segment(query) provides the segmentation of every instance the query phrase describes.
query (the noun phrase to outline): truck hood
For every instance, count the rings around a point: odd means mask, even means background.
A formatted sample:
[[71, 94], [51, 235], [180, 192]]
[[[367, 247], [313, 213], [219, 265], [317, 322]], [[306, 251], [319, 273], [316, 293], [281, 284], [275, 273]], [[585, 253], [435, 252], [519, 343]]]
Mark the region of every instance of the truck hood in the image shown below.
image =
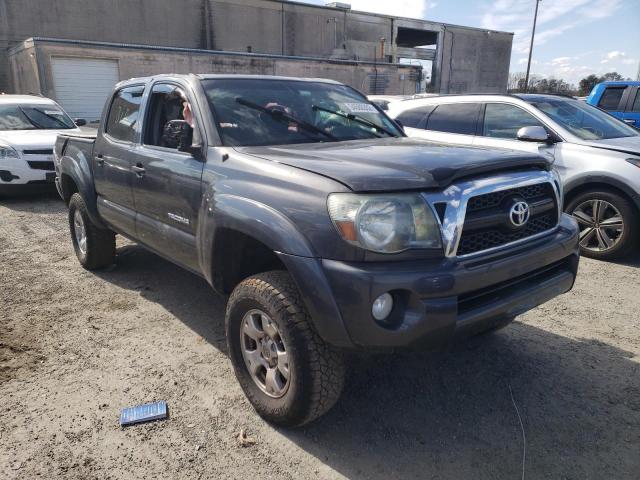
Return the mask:
[[79, 133], [81, 129], [63, 129], [59, 130], [6, 130], [0, 131], [0, 144], [8, 145], [17, 150], [34, 149], [52, 149], [55, 143], [58, 134]]
[[586, 142], [587, 145], [597, 148], [632, 154], [636, 155], [640, 155], [640, 135], [636, 136], [608, 139]]
[[527, 167], [550, 169], [550, 163], [542, 157], [519, 152], [478, 147], [460, 147], [403, 137], [339, 142], [253, 147], [235, 147], [239, 152], [310, 171], [338, 181], [355, 191], [387, 191], [417, 189], [442, 188], [463, 177], [506, 170], [520, 169]]

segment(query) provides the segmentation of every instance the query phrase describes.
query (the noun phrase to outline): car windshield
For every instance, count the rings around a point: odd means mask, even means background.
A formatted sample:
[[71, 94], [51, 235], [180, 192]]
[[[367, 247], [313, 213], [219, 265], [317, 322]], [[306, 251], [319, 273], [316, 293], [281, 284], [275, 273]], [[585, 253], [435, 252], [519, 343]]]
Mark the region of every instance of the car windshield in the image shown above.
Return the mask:
[[242, 146], [278, 145], [317, 142], [326, 142], [394, 136], [403, 136], [397, 126], [360, 94], [351, 88], [341, 85], [319, 82], [257, 79], [210, 79], [202, 82], [220, 134], [225, 145]]
[[57, 105], [51, 104], [39, 104], [35, 105], [21, 104], [2, 104], [0, 107], [0, 130], [29, 130], [52, 129], [69, 129], [76, 128], [73, 120], [66, 115]]
[[560, 98], [526, 99], [526, 101], [537, 108], [561, 125], [572, 134], [584, 140], [598, 140], [625, 137], [638, 136], [639, 132], [612, 116], [592, 106], [580, 101]]

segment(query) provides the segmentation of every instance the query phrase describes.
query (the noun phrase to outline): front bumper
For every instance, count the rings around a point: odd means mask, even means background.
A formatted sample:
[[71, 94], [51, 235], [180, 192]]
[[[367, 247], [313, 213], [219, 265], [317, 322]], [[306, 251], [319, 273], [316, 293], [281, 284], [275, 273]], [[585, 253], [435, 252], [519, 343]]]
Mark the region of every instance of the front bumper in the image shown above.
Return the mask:
[[36, 168], [31, 168], [26, 160], [19, 159], [8, 162], [4, 162], [0, 163], [0, 194], [7, 195], [26, 193], [31, 193], [55, 190], [55, 171]]
[[[332, 293], [331, 304], [337, 305], [341, 326], [334, 320], [336, 328], [344, 327], [351, 343], [326, 341], [343, 346], [374, 348], [389, 348], [408, 347], [426, 349], [437, 348], [458, 337], [471, 335], [509, 322], [515, 317], [571, 289], [575, 280], [579, 261], [578, 226], [570, 216], [563, 215], [557, 228], [548, 235], [511, 248], [462, 260], [442, 258], [412, 262], [384, 262], [350, 263], [322, 259], [321, 266], [325, 278], [314, 280], [306, 277], [299, 286], [308, 305], [316, 300], [316, 292], [304, 293], [311, 284], [320, 285], [328, 284]], [[373, 300], [385, 292], [392, 292], [395, 305], [387, 323], [377, 322], [370, 313]], [[322, 335], [332, 321], [320, 317], [316, 322], [322, 325], [318, 332]]]

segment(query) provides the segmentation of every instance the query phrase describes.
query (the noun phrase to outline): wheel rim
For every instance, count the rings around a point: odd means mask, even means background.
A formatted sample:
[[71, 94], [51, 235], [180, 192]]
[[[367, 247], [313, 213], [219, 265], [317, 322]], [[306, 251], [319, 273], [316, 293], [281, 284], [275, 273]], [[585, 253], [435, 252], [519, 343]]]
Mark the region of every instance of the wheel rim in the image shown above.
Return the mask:
[[87, 243], [87, 238], [85, 224], [83, 219], [79, 210], [76, 210], [74, 214], [74, 233], [76, 241], [78, 248], [83, 255], [86, 255]]
[[580, 246], [587, 250], [595, 252], [605, 252], [614, 248], [620, 241], [623, 236], [625, 227], [623, 218], [619, 210], [612, 204], [604, 200], [592, 199], [579, 204], [571, 214], [578, 221], [580, 228]]
[[240, 335], [241, 349], [245, 364], [254, 382], [265, 394], [273, 398], [280, 398], [287, 392], [290, 382], [290, 374], [288, 352], [285, 344], [276, 325], [266, 313], [257, 309], [252, 309], [246, 313], [242, 320]]

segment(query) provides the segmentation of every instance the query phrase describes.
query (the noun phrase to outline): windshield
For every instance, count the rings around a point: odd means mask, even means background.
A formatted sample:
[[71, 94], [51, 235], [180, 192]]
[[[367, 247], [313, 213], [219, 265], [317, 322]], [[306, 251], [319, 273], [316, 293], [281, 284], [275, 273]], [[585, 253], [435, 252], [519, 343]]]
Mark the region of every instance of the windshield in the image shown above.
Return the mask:
[[338, 141], [403, 135], [397, 126], [356, 91], [346, 86], [317, 82], [257, 79], [214, 79], [203, 81], [203, 86], [224, 144], [234, 146], [255, 146]]
[[532, 100], [526, 99], [528, 103], [539, 109], [574, 135], [584, 140], [596, 140], [636, 136], [640, 135], [637, 131], [623, 122], [597, 108], [580, 101], [560, 98], [537, 98]]
[[76, 127], [75, 123], [58, 106], [53, 104], [49, 105], [45, 104], [32, 105], [20, 104], [0, 105], [0, 130], [28, 130], [51, 129], [71, 129]]

